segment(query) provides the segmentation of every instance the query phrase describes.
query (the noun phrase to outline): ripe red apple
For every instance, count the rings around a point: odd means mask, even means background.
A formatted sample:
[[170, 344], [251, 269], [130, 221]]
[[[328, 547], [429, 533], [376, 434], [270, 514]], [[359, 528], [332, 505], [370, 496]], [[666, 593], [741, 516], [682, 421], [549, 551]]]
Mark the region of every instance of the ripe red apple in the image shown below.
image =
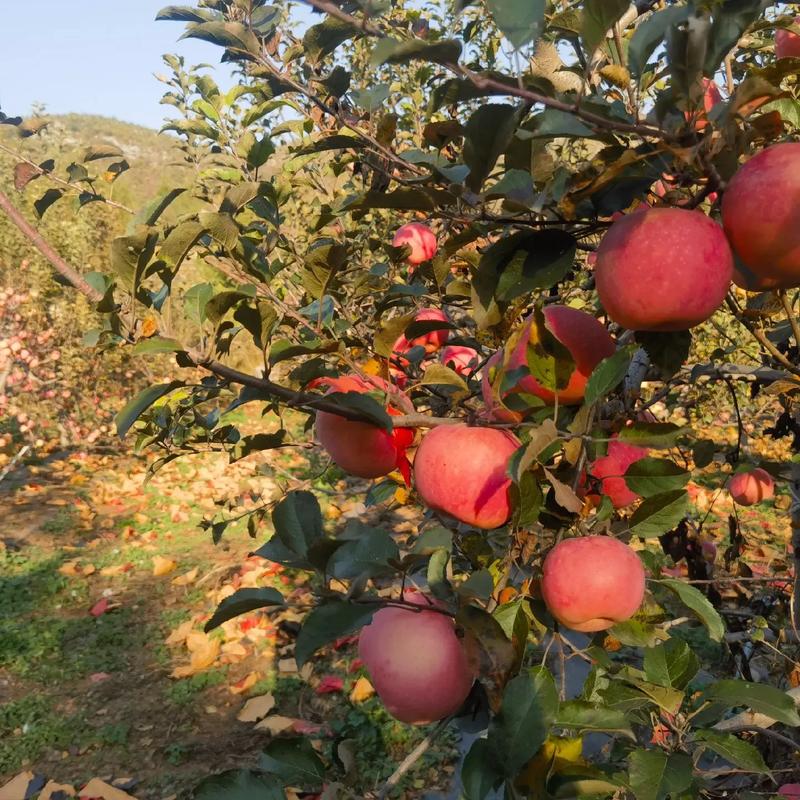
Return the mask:
[[[543, 311], [545, 326], [570, 353], [575, 362], [575, 368], [566, 387], [555, 392], [543, 386], [531, 375], [523, 377], [517, 384], [519, 390], [539, 397], [548, 403], [554, 403], [557, 397], [560, 404], [578, 404], [582, 402], [587, 381], [597, 364], [615, 352], [615, 342], [603, 325], [594, 317], [587, 313], [567, 306], [546, 306]], [[508, 370], [527, 369], [527, 349], [530, 327], [533, 323], [532, 317], [524, 322], [524, 331], [511, 356]]]
[[406, 245], [411, 249], [407, 258], [408, 264], [417, 265], [433, 258], [437, 251], [438, 247], [435, 234], [428, 226], [417, 222], [412, 222], [401, 226], [396, 232], [393, 238], [392, 245], [397, 248]]
[[[423, 348], [427, 354], [435, 352], [443, 346], [449, 337], [450, 330], [447, 328], [433, 330], [409, 340], [404, 334], [397, 338], [393, 346], [393, 354], [401, 356], [409, 351], [413, 347], [418, 346]], [[449, 318], [445, 312], [440, 309], [423, 309], [415, 317], [415, 322], [439, 322], [450, 323]], [[396, 359], [402, 363], [403, 359]]]
[[[315, 428], [318, 440], [338, 466], [350, 474], [364, 478], [378, 478], [399, 468], [404, 475], [408, 475], [408, 462], [404, 451], [413, 441], [413, 432], [404, 428], [396, 428], [390, 433], [375, 425], [365, 422], [350, 420], [330, 412], [320, 411], [316, 414]], [[340, 392], [377, 393], [385, 402], [388, 385], [379, 378], [366, 379], [356, 375], [322, 379], [330, 388], [327, 393]], [[399, 414], [398, 410], [388, 407], [389, 413]]]
[[598, 249], [595, 270], [596, 287], [602, 304], [611, 319], [627, 329], [651, 331], [676, 331], [694, 327], [709, 318], [724, 301], [732, 277], [733, 257], [722, 229], [712, 220], [699, 211], [659, 207], [634, 212], [619, 219], [609, 228]]
[[800, 783], [793, 783], [791, 784], [785, 784], [778, 788], [778, 794], [779, 798], [784, 798], [787, 800], [800, 800]]
[[783, 143], [765, 149], [752, 158], [738, 170], [729, 183], [722, 201], [722, 222], [733, 250], [750, 271], [761, 280], [775, 280], [784, 288], [800, 286], [800, 227], [797, 223], [797, 209], [800, 205], [800, 143]]
[[648, 450], [624, 443], [615, 439], [609, 442], [607, 455], [596, 459], [590, 467], [590, 472], [593, 476], [601, 481], [601, 494], [608, 496], [615, 508], [622, 508], [632, 504], [639, 499], [639, 495], [630, 490], [623, 476], [631, 464], [648, 456]]
[[[787, 58], [800, 58], [800, 34], [792, 30], [782, 28], [776, 31], [775, 38], [775, 54], [778, 59]], [[793, 27], [797, 28], [800, 23], [800, 16], [795, 18]]]
[[542, 595], [551, 614], [563, 625], [573, 630], [584, 632], [592, 632], [606, 629], [633, 616], [643, 602], [645, 587], [645, 573], [641, 561], [632, 549], [618, 540], [607, 536], [586, 536], [563, 540], [549, 552], [543, 564]]
[[445, 513], [469, 525], [483, 529], [493, 529], [505, 524], [511, 516], [509, 490], [511, 482], [506, 472], [510, 458], [521, 443], [511, 434], [498, 429], [485, 427], [469, 427], [463, 424], [436, 426], [424, 436], [415, 456], [414, 465], [414, 479], [416, 487], [424, 503], [433, 510]]
[[[390, 714], [401, 721], [413, 724], [426, 724], [443, 718], [457, 711], [468, 695], [476, 676], [461, 640], [457, 635], [452, 618], [434, 610], [418, 611], [400, 607], [385, 607], [375, 613], [370, 623], [360, 632], [358, 651], [378, 695]], [[405, 591], [403, 599], [420, 606], [437, 607], [436, 601], [419, 592]]]
[[472, 348], [466, 346], [456, 345], [450, 345], [442, 350], [440, 357], [443, 364], [450, 367], [458, 374], [464, 377], [468, 377], [473, 374], [480, 360], [478, 352]]
[[748, 506], [770, 499], [774, 496], [774, 481], [770, 474], [761, 468], [756, 468], [749, 471], [737, 473], [731, 477], [728, 483], [728, 489], [734, 501], [739, 505]]

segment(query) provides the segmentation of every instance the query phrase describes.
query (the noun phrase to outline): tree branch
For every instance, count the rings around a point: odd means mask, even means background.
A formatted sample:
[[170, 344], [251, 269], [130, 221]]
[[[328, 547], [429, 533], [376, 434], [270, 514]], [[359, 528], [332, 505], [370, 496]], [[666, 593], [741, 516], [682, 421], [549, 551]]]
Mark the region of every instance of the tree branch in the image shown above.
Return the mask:
[[77, 289], [92, 301], [96, 303], [103, 299], [103, 294], [88, 283], [79, 272], [64, 260], [44, 237], [30, 224], [13, 204], [7, 195], [0, 191], [0, 208], [29, 241], [37, 248], [48, 261], [73, 287]]

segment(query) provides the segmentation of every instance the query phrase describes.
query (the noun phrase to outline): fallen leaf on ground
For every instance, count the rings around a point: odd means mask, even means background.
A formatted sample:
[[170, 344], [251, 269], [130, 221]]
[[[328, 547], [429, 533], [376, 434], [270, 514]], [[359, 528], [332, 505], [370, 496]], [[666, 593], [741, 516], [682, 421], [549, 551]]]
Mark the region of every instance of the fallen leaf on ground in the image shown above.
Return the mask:
[[284, 659], [280, 659], [278, 662], [278, 668], [279, 672], [284, 673], [295, 673], [298, 671], [296, 662], [294, 658], [288, 658]]
[[80, 798], [99, 798], [102, 800], [135, 800], [133, 796], [97, 778], [92, 778], [80, 791]]
[[170, 645], [180, 644], [186, 641], [189, 634], [193, 629], [194, 626], [192, 620], [187, 620], [172, 631], [168, 638], [165, 640], [165, 644]]
[[263, 730], [268, 731], [271, 735], [275, 736], [284, 731], [292, 729], [295, 723], [294, 719], [278, 715], [273, 715], [265, 718], [255, 725], [255, 730]]
[[342, 678], [334, 675], [325, 675], [320, 681], [315, 690], [317, 695], [332, 693], [341, 692], [344, 686], [344, 682]]
[[112, 677], [110, 674], [103, 672], [99, 672], [97, 673], [92, 673], [89, 677], [90, 682], [95, 683], [99, 683], [104, 681]]
[[153, 556], [153, 577], [159, 577], [169, 574], [177, 568], [177, 562], [159, 555]]
[[36, 776], [33, 772], [27, 771], [17, 775], [0, 788], [0, 800], [25, 800], [29, 786]]
[[258, 680], [260, 676], [260, 672], [251, 672], [242, 679], [229, 687], [229, 691], [234, 694], [241, 694], [249, 690]]
[[272, 694], [267, 694], [251, 698], [246, 702], [238, 714], [237, 719], [243, 722], [256, 722], [267, 716], [275, 705], [275, 700]]
[[185, 586], [194, 583], [197, 578], [199, 571], [197, 567], [173, 579], [171, 583], [176, 586]]
[[102, 616], [108, 609], [110, 604], [108, 598], [104, 597], [92, 606], [89, 612], [92, 616], [96, 618]]
[[355, 703], [360, 703], [365, 701], [375, 694], [375, 689], [367, 678], [361, 676], [355, 683], [350, 694], [350, 700]]
[[100, 570], [100, 575], [106, 577], [111, 577], [123, 574], [129, 571], [133, 568], [133, 564], [129, 563], [125, 564], [105, 567]]
[[206, 669], [214, 663], [219, 655], [220, 647], [219, 639], [213, 639], [201, 631], [193, 631], [186, 637], [186, 645], [191, 654], [190, 663], [175, 668], [171, 675], [176, 678], [188, 677]]

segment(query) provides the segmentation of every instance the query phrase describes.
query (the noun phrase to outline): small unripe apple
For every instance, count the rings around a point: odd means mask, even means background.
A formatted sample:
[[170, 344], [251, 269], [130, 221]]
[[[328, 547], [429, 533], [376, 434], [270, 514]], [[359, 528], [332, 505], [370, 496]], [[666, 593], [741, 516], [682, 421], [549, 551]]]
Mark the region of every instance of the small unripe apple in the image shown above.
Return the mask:
[[573, 630], [584, 632], [604, 630], [633, 616], [642, 604], [645, 590], [645, 572], [641, 561], [632, 549], [618, 540], [607, 536], [586, 536], [563, 540], [550, 551], [544, 561], [541, 586], [543, 598], [552, 615], [563, 625]]
[[[775, 38], [775, 54], [778, 59], [787, 58], [800, 58], [800, 34], [792, 30], [781, 28], [776, 31]], [[800, 16], [795, 18], [793, 27], [797, 28], [800, 23]]]
[[634, 212], [615, 221], [604, 236], [597, 251], [595, 278], [599, 298], [610, 318], [627, 329], [648, 331], [678, 331], [693, 327], [708, 319], [724, 301], [732, 278], [733, 257], [721, 227], [701, 212], [672, 208], [658, 207]]
[[760, 467], [749, 471], [737, 473], [731, 477], [728, 483], [728, 489], [733, 500], [738, 504], [744, 506], [750, 506], [762, 501], [771, 499], [774, 495], [774, 481], [770, 474]]
[[722, 220], [724, 228], [733, 249], [740, 260], [767, 288], [792, 288], [800, 285], [800, 227], [797, 223], [797, 209], [800, 205], [800, 143], [792, 142], [775, 145], [760, 152], [740, 167], [727, 186], [722, 202]]
[[413, 221], [402, 226], [396, 231], [391, 244], [395, 247], [409, 246], [410, 250], [407, 260], [410, 265], [417, 265], [433, 258], [437, 251], [438, 247], [435, 234], [427, 225]]
[[506, 472], [511, 457], [520, 444], [512, 434], [495, 428], [469, 426], [462, 424], [437, 426], [425, 434], [414, 458], [414, 481], [422, 500], [429, 508], [446, 514], [476, 528], [493, 529], [505, 524], [511, 516], [511, 503], [509, 493], [511, 481]]
[[[413, 724], [425, 724], [444, 718], [457, 711], [468, 695], [475, 678], [475, 674], [462, 641], [457, 635], [452, 617], [433, 610], [418, 611], [399, 607], [385, 607], [375, 613], [370, 623], [360, 632], [358, 651], [378, 695], [389, 713], [400, 721]], [[403, 599], [420, 606], [438, 607], [436, 601], [421, 593], [405, 591]]]

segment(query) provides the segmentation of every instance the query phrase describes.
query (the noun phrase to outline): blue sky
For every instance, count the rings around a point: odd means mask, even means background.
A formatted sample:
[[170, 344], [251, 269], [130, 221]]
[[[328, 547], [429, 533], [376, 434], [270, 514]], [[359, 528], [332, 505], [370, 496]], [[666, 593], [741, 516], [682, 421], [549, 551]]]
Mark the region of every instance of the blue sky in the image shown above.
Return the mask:
[[[49, 112], [54, 114], [72, 112], [99, 114], [158, 128], [170, 107], [158, 105], [164, 86], [153, 77], [153, 72], [164, 72], [161, 55], [170, 51], [185, 56], [187, 63], [207, 62], [216, 65], [216, 79], [224, 86], [228, 70], [218, 62], [223, 51], [207, 43], [194, 40], [177, 41], [184, 29], [182, 22], [154, 22], [155, 14], [170, 0], [31, 0], [16, 2], [4, 0], [2, 14], [3, 41], [0, 50], [0, 108], [7, 114], [26, 115], [35, 101], [45, 103]], [[181, 0], [186, 5], [192, 5], [191, 0]]]

